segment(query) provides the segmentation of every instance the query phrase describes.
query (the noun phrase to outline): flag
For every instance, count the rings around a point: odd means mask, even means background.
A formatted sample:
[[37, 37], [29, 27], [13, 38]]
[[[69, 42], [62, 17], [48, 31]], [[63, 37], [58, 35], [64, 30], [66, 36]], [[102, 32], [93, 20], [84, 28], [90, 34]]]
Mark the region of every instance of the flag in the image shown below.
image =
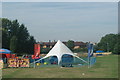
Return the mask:
[[36, 59], [40, 58], [40, 44], [35, 44], [34, 47], [34, 58]]
[[93, 44], [89, 43], [88, 46], [88, 57], [92, 57], [93, 55]]

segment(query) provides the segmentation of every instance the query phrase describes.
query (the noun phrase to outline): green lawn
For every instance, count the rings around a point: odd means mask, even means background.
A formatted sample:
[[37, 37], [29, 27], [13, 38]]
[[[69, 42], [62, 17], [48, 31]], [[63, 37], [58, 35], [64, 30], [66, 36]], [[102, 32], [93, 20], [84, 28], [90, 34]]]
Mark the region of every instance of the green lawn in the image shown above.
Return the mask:
[[118, 78], [118, 56], [116, 55], [108, 55], [110, 56], [97, 57], [97, 61], [95, 65], [90, 68], [86, 67], [88, 66], [84, 67], [77, 67], [67, 68], [53, 67], [49, 67], [33, 68], [11, 68], [3, 69], [2, 74], [3, 72], [3, 78]]

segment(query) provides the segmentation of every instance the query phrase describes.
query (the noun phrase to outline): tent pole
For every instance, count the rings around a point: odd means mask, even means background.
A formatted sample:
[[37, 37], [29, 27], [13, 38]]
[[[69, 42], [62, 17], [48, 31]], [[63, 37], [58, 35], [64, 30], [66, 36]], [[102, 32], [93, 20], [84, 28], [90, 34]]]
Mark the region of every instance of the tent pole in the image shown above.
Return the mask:
[[90, 59], [88, 55], [88, 68], [90, 68], [89, 65]]
[[77, 56], [74, 56], [86, 63], [88, 63], [88, 62], [82, 59]]

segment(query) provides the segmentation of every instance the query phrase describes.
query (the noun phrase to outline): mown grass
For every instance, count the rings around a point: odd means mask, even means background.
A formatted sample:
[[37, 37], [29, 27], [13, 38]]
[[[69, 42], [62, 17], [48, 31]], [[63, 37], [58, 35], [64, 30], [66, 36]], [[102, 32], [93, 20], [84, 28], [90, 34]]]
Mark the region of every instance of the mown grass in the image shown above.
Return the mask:
[[88, 66], [82, 67], [76, 67], [68, 68], [66, 67], [67, 68], [53, 67], [49, 67], [33, 68], [9, 68], [3, 69], [2, 74], [3, 72], [3, 78], [117, 78], [118, 76], [118, 56], [116, 55], [108, 55], [110, 56], [97, 57], [97, 63], [96, 61], [95, 65], [90, 68], [86, 67]]

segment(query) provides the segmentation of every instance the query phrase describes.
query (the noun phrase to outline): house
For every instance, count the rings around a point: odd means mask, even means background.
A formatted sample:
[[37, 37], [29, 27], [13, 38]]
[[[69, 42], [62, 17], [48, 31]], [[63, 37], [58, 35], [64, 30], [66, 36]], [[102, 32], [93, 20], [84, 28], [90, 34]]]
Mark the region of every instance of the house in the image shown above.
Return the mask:
[[87, 43], [81, 42], [74, 42], [74, 49], [83, 48], [87, 47]]
[[[51, 41], [47, 42], [39, 42], [39, 43], [41, 46], [41, 48], [53, 48], [56, 43], [56, 41], [51, 42]], [[80, 48], [84, 48], [87, 47], [87, 43], [76, 41], [78, 42], [74, 42], [74, 49]], [[67, 42], [64, 41], [63, 43], [66, 45]]]

